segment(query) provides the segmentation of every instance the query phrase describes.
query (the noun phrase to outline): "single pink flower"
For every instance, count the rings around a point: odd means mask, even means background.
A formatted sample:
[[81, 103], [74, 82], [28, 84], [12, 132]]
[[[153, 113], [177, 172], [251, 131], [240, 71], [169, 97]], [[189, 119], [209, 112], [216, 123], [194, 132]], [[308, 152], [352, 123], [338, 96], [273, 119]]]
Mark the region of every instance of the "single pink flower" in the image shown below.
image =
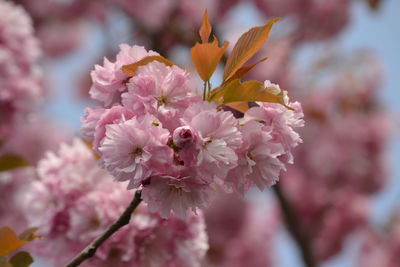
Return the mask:
[[185, 112], [182, 120], [184, 125], [189, 126], [196, 135], [196, 141], [191, 146], [186, 148], [181, 151], [181, 158], [184, 162], [186, 166], [191, 166], [196, 167], [200, 177], [204, 178], [210, 181], [215, 177], [222, 179], [226, 177], [228, 171], [236, 166], [238, 158], [234, 150], [241, 146], [242, 140], [242, 136], [237, 127], [238, 123], [231, 112], [217, 111], [215, 103], [203, 102], [189, 107]]
[[188, 83], [188, 74], [183, 70], [175, 66], [171, 67], [159, 62], [155, 61], [139, 68], [136, 76], [132, 77], [127, 85], [128, 91], [122, 94], [122, 102], [125, 107], [129, 108], [136, 114], [142, 115], [146, 113], [152, 114], [160, 119], [164, 127], [171, 130], [179, 125], [179, 119], [185, 110], [195, 101], [200, 101], [200, 98], [194, 94]]
[[267, 186], [272, 186], [278, 181], [281, 170], [285, 170], [285, 165], [279, 160], [279, 156], [285, 153], [282, 145], [277, 143], [272, 142], [272, 137], [270, 133], [263, 130], [261, 123], [254, 121], [250, 121], [239, 127], [243, 137], [243, 142], [242, 146], [238, 151], [239, 160], [238, 161], [238, 166], [230, 171], [227, 177], [228, 181], [232, 182], [233, 188], [237, 191], [243, 194], [248, 190], [250, 185], [254, 183], [261, 191]]
[[132, 118], [134, 115], [131, 111], [121, 106], [117, 105], [105, 110], [101, 115], [99, 119], [96, 124], [94, 133], [93, 146], [94, 150], [98, 152], [98, 148], [100, 145], [106, 134], [106, 125], [113, 124], [117, 124], [123, 121], [125, 121]]
[[136, 62], [147, 56], [153, 55], [157, 55], [159, 54], [152, 51], [147, 52], [142, 46], [134, 46], [132, 47], [122, 43], [120, 46], [121, 51], [116, 55], [116, 62], [111, 62], [106, 58], [104, 58], [103, 66], [95, 65], [95, 69], [91, 73], [93, 84], [89, 92], [90, 96], [94, 99], [102, 103], [105, 107], [109, 107], [115, 103], [119, 103], [121, 96], [120, 94], [126, 90], [125, 80], [129, 77], [120, 70], [123, 65], [131, 64]]
[[166, 145], [170, 136], [169, 131], [163, 128], [160, 122], [154, 116], [148, 115], [138, 118], [134, 118], [115, 124], [110, 124], [106, 125], [106, 134], [99, 149], [102, 155], [101, 161], [104, 166], [117, 180], [122, 181], [130, 180], [128, 189], [135, 188], [139, 186], [144, 179], [164, 171], [172, 161], [172, 149]]
[[160, 213], [161, 217], [166, 218], [170, 217], [170, 212], [173, 211], [181, 218], [185, 218], [188, 210], [190, 209], [196, 212], [197, 208], [203, 208], [207, 206], [210, 200], [211, 194], [213, 190], [211, 189], [210, 185], [192, 176], [175, 177], [171, 176], [163, 176], [152, 176], [143, 186], [142, 198], [148, 205], [150, 211], [156, 211]]

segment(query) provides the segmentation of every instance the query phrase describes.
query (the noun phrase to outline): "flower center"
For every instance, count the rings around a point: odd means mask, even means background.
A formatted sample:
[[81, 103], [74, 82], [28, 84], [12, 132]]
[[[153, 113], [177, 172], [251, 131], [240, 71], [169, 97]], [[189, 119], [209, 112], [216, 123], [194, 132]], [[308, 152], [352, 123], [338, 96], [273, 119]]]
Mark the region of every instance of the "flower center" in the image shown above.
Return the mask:
[[157, 98], [157, 104], [158, 106], [165, 105], [167, 104], [168, 100], [166, 96], [162, 95], [161, 96]]
[[133, 149], [132, 154], [135, 156], [141, 156], [143, 153], [143, 149], [139, 147], [135, 147], [137, 148]]

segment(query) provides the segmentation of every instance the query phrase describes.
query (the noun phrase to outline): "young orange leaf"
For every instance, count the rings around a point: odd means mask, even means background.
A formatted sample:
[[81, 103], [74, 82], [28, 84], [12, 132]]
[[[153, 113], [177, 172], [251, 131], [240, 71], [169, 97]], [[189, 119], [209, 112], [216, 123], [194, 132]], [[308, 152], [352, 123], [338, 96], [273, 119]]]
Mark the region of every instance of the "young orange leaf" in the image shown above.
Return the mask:
[[242, 78], [244, 76], [253, 68], [260, 63], [268, 59], [269, 58], [265, 57], [255, 63], [250, 65], [244, 66], [238, 69], [229, 79], [224, 82], [224, 84], [226, 84], [233, 80]]
[[293, 109], [284, 104], [283, 93], [281, 92], [276, 92], [276, 87], [264, 87], [264, 83], [257, 81], [248, 81], [241, 83], [238, 79], [231, 81], [225, 88], [224, 91], [224, 103], [236, 102], [240, 102], [244, 101], [249, 102], [254, 102], [258, 101], [263, 102], [278, 103], [284, 106], [289, 109]]
[[6, 171], [21, 167], [24, 167], [29, 165], [24, 159], [19, 156], [11, 154], [7, 154], [0, 156], [0, 171]]
[[208, 43], [209, 39], [209, 37], [212, 31], [212, 27], [209, 21], [208, 16], [208, 10], [206, 9], [203, 16], [203, 22], [199, 31], [199, 34], [201, 38], [202, 43]]
[[208, 81], [214, 72], [218, 64], [226, 50], [229, 44], [228, 42], [224, 42], [223, 46], [219, 48], [217, 38], [215, 36], [212, 43], [204, 43], [200, 44], [198, 43], [193, 47], [191, 49], [191, 54], [193, 63], [199, 75], [203, 81]]
[[6, 226], [2, 226], [4, 227], [0, 227], [0, 257], [4, 256], [9, 253], [27, 244], [27, 242], [20, 240], [12, 229]]
[[227, 103], [226, 105], [243, 113], [244, 113], [249, 109], [248, 102], [233, 102], [231, 103]]
[[214, 89], [210, 92], [210, 94], [208, 100], [209, 101], [213, 102], [222, 103], [223, 101], [224, 88], [222, 87], [218, 87]]
[[164, 57], [162, 56], [148, 56], [132, 64], [122, 66], [121, 70], [122, 70], [123, 73], [130, 76], [135, 76], [136, 74], [136, 70], [139, 68], [137, 67], [143, 66], [153, 61], [157, 61], [163, 63], [168, 66], [170, 66], [174, 65], [173, 63]]
[[271, 20], [266, 24], [262, 26], [252, 28], [241, 36], [235, 45], [232, 51], [229, 56], [224, 70], [223, 79], [224, 82], [231, 78], [236, 72], [239, 69], [261, 48], [267, 39], [271, 28], [274, 23], [280, 19], [276, 18]]

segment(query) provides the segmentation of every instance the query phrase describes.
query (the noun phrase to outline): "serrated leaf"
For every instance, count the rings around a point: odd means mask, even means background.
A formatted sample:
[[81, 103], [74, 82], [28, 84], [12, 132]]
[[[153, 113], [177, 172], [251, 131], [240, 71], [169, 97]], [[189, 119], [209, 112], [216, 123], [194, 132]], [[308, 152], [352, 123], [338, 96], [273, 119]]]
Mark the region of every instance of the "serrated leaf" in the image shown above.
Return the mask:
[[163, 63], [168, 66], [170, 66], [174, 65], [173, 63], [164, 57], [162, 56], [148, 56], [134, 63], [127, 65], [122, 66], [121, 69], [124, 74], [131, 76], [135, 76], [136, 74], [137, 69], [141, 66], [147, 65], [148, 64], [153, 61], [157, 61]]
[[224, 87], [224, 103], [239, 102], [262, 102], [277, 103], [282, 105], [289, 109], [293, 110], [293, 108], [289, 107], [285, 104], [282, 92], [276, 92], [276, 87], [265, 87], [263, 83], [258, 81], [248, 81], [241, 83], [239, 79], [234, 80]]
[[30, 242], [35, 239], [38, 238], [40, 238], [40, 236], [35, 234], [38, 229], [37, 227], [33, 227], [28, 229], [23, 232], [18, 236], [20, 240], [26, 242]]
[[0, 257], [5, 255], [25, 245], [27, 242], [20, 240], [12, 229], [7, 226], [2, 226], [4, 227], [0, 227]]
[[23, 158], [17, 155], [11, 154], [6, 154], [1, 156], [0, 157], [0, 171], [6, 171], [14, 169], [21, 167], [24, 167], [29, 165]]
[[245, 33], [239, 38], [232, 51], [228, 57], [226, 65], [224, 70], [223, 79], [224, 82], [231, 78], [235, 74], [237, 70], [241, 68], [254, 54], [258, 52], [263, 45], [267, 39], [271, 28], [274, 23], [280, 19], [276, 18], [271, 20], [263, 26], [255, 27], [251, 29]]
[[208, 10], [206, 9], [203, 16], [203, 22], [200, 28], [199, 33], [199, 34], [201, 38], [202, 43], [208, 43], [210, 35], [212, 31], [212, 27], [209, 21], [208, 16]]
[[34, 261], [32, 257], [29, 253], [25, 251], [21, 251], [12, 256], [9, 261], [12, 266], [13, 267], [29, 267]]
[[227, 48], [229, 44], [228, 42], [224, 42], [223, 46], [219, 48], [217, 38], [215, 36], [212, 43], [201, 43], [203, 44], [198, 43], [193, 47], [191, 49], [191, 54], [193, 63], [199, 75], [203, 81], [207, 81], [210, 79]]
[[255, 63], [250, 65], [244, 66], [238, 69], [228, 80], [224, 82], [225, 84], [230, 82], [231, 81], [236, 79], [240, 79], [243, 77], [252, 69], [257, 65], [262, 62], [263, 62], [269, 58], [267, 57], [265, 57]]

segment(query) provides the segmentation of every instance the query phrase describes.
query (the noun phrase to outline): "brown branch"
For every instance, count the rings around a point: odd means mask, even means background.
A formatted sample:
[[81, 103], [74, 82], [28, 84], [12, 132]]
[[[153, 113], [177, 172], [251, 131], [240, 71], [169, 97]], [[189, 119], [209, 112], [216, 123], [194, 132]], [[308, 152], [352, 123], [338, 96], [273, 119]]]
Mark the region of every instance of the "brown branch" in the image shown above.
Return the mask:
[[310, 267], [315, 267], [317, 266], [314, 260], [310, 246], [310, 241], [304, 233], [300, 228], [299, 221], [295, 211], [289, 202], [283, 191], [281, 189], [278, 184], [272, 187], [276, 195], [280, 205], [282, 214], [287, 228], [300, 250], [305, 266]]
[[126, 225], [130, 222], [131, 216], [134, 211], [140, 203], [142, 199], [141, 198], [141, 190], [137, 190], [135, 194], [133, 199], [129, 205], [117, 220], [111, 225], [109, 227], [106, 231], [92, 242], [64, 267], [73, 267], [78, 266], [84, 261], [88, 259], [94, 255], [96, 251], [102, 244], [105, 241], [121, 228]]

